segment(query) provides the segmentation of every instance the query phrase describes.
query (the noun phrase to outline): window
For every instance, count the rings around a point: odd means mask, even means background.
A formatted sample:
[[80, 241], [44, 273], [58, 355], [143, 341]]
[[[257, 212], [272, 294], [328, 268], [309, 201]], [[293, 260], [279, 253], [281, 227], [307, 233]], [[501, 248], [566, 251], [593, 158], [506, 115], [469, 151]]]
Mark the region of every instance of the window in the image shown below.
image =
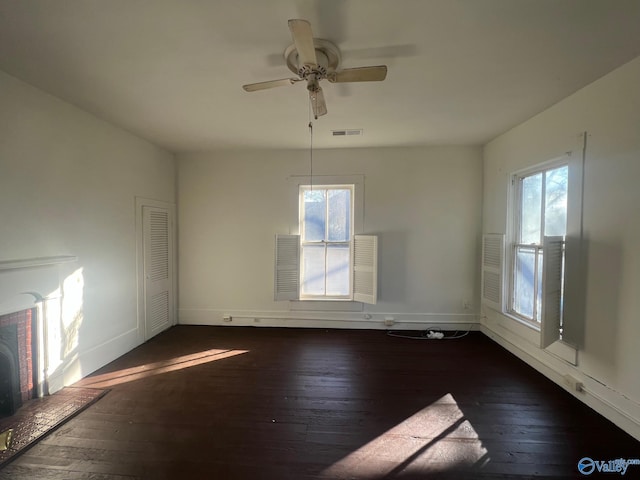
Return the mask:
[[511, 274], [509, 302], [509, 312], [527, 321], [538, 324], [541, 322], [543, 303], [542, 293], [544, 246], [545, 237], [562, 237], [566, 235], [567, 225], [568, 164], [556, 164], [549, 167], [514, 176], [515, 194], [515, 212], [513, 242], [511, 258]]
[[353, 233], [353, 185], [309, 186], [300, 186], [299, 194], [301, 266], [300, 273], [300, 299], [351, 299], [351, 240]]
[[354, 302], [373, 304], [377, 303], [377, 236], [360, 234], [364, 224], [364, 175], [346, 175], [342, 176], [315, 176], [319, 181], [311, 186], [310, 177], [295, 176], [289, 177], [292, 211], [290, 230], [299, 234], [277, 234], [275, 245], [274, 296], [275, 301], [304, 301], [290, 308], [317, 309], [355, 308]]

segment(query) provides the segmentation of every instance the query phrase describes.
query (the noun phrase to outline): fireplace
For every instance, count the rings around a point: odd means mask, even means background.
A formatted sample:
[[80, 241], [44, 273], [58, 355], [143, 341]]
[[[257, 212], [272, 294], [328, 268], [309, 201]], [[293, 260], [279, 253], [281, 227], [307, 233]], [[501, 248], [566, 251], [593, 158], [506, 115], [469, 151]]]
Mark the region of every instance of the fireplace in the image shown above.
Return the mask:
[[0, 316], [0, 417], [12, 415], [22, 404], [35, 396], [34, 365], [36, 357], [35, 326], [36, 309], [27, 309], [16, 313]]
[[78, 257], [65, 255], [57, 256], [7, 260], [0, 260], [0, 417], [10, 415], [28, 400], [55, 392], [64, 387], [64, 359], [61, 345], [63, 316], [64, 312], [64, 279], [78, 267], [74, 265]]

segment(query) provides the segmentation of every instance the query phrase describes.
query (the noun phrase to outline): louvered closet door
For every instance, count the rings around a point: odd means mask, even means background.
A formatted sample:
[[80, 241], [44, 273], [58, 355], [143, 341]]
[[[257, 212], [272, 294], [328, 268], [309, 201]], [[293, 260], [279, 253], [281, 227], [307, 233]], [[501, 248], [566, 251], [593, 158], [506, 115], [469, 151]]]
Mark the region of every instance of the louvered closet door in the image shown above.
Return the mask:
[[172, 293], [171, 219], [169, 211], [165, 209], [145, 206], [143, 210], [143, 232], [145, 295], [145, 338], [149, 339], [172, 325], [173, 300]]

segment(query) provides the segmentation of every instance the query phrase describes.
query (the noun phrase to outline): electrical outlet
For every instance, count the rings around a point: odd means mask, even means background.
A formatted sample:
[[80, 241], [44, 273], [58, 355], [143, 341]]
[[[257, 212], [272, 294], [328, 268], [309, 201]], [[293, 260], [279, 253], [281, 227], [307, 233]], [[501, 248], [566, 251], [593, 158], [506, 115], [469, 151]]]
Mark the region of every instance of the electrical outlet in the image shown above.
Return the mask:
[[463, 300], [462, 305], [464, 310], [471, 310], [472, 308], [472, 304], [470, 300]]
[[223, 322], [230, 322], [232, 321], [232, 317], [229, 315], [224, 315], [223, 318]]
[[390, 316], [384, 318], [384, 325], [388, 327], [393, 326], [395, 322], [395, 318]]
[[577, 392], [582, 392], [584, 389], [584, 384], [575, 377], [569, 374], [568, 374], [563, 377], [563, 378], [565, 385], [571, 390]]

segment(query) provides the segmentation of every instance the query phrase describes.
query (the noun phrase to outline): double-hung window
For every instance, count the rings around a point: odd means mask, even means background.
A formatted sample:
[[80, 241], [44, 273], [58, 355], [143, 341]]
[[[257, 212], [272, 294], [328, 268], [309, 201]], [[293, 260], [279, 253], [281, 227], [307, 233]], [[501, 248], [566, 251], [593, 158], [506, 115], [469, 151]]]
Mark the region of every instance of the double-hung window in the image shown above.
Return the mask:
[[511, 253], [511, 273], [508, 309], [510, 313], [526, 321], [536, 324], [541, 323], [543, 304], [543, 261], [545, 253], [545, 237], [565, 237], [567, 228], [568, 164], [556, 164], [541, 169], [514, 176], [515, 196], [515, 205], [514, 232]]
[[301, 265], [301, 279], [300, 300], [323, 299], [351, 299], [351, 240], [353, 233], [353, 207], [354, 185], [309, 186], [300, 186], [299, 196]]

